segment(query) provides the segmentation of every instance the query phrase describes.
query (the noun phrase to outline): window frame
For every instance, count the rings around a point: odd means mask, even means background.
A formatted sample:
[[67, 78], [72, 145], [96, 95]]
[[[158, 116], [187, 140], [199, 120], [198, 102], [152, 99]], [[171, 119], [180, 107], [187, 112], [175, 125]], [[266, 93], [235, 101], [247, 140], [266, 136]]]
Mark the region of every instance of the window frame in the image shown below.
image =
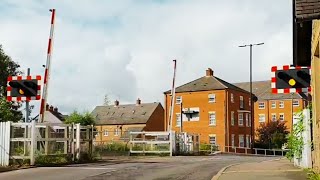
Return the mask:
[[231, 147], [235, 147], [235, 134], [231, 134]]
[[235, 124], [235, 120], [234, 111], [231, 111], [231, 116], [230, 114], [231, 118], [231, 126], [234, 126]]
[[[109, 136], [109, 131], [106, 129], [104, 129], [103, 135], [104, 137]], [[107, 132], [107, 133], [106, 134], [106, 132]]]
[[234, 94], [232, 92], [230, 96], [231, 103], [234, 103]]
[[249, 115], [248, 114], [250, 113], [245, 113], [245, 121], [246, 127], [249, 127]]
[[[277, 105], [276, 101], [271, 101], [271, 108], [274, 109], [278, 106]], [[274, 106], [273, 107], [273, 105], [274, 105]]]
[[114, 131], [114, 136], [119, 136], [119, 128], [115, 128]]
[[[292, 104], [293, 107], [299, 107], [300, 105], [300, 104], [299, 100], [295, 99], [293, 99]], [[296, 100], [297, 104], [294, 103]]]
[[[284, 102], [285, 101], [279, 101], [279, 108], [283, 109], [285, 107]], [[282, 103], [283, 106], [281, 106]]]
[[[208, 97], [208, 102], [211, 103], [215, 103], [216, 101], [216, 95], [214, 94], [209, 94]], [[211, 100], [213, 96], [213, 101], [211, 101]]]
[[[239, 134], [239, 141], [238, 146], [241, 147], [245, 147], [245, 139], [243, 134]], [[243, 142], [243, 146], [241, 146], [241, 136], [243, 141], [242, 144]]]
[[[265, 109], [265, 102], [258, 102], [258, 109]], [[263, 107], [259, 105], [263, 104]]]
[[[266, 118], [265, 114], [258, 114], [259, 119], [258, 117], [259, 124], [260, 123], [265, 123], [266, 122]], [[260, 116], [263, 116], [264, 117], [264, 121], [260, 121]]]
[[[216, 134], [209, 134], [209, 144], [212, 145], [210, 144], [214, 145], [217, 145], [217, 138]], [[211, 143], [211, 138], [214, 137], [214, 143], [215, 144]]]
[[[238, 113], [238, 125], [240, 126], [244, 126], [244, 122], [243, 113]], [[240, 118], [240, 114], [242, 117], [243, 118]], [[240, 121], [241, 120], [243, 121]], [[241, 122], [243, 123], [240, 123]]]
[[[284, 121], [285, 119], [285, 114], [283, 113], [279, 113], [279, 120], [281, 121]], [[281, 114], [283, 117], [283, 119], [281, 120]]]
[[[175, 104], [181, 104], [182, 103], [182, 96], [176, 96], [176, 98], [175, 98]], [[178, 99], [180, 99], [178, 100]], [[179, 101], [179, 102], [178, 101]]]
[[240, 108], [244, 108], [244, 100], [243, 96], [238, 97], [240, 98]]
[[[208, 115], [209, 122], [209, 126], [216, 126], [217, 122], [216, 117], [216, 112], [209, 112]], [[214, 122], [212, 125], [211, 120], [211, 115], [214, 115]]]
[[[175, 117], [176, 123], [176, 127], [181, 127], [181, 113], [176, 113], [176, 119]], [[177, 123], [179, 122], [179, 124]], [[179, 121], [178, 120], [179, 118]]]
[[[271, 121], [277, 121], [277, 114], [275, 113], [271, 113]], [[273, 116], [275, 116], [274, 120], [273, 117]]]

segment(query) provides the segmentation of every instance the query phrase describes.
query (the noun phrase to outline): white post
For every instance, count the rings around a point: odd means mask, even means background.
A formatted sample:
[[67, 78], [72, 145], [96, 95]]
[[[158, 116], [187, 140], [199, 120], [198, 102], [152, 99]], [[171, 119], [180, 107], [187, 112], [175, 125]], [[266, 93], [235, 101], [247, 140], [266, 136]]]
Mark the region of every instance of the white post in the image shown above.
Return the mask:
[[80, 158], [80, 124], [76, 124], [76, 159], [79, 160]]
[[30, 165], [34, 165], [35, 163], [35, 153], [37, 141], [37, 137], [35, 131], [36, 133], [35, 121], [31, 121], [31, 141], [30, 156]]
[[303, 117], [304, 117], [303, 121], [305, 129], [302, 134], [304, 145], [302, 151], [302, 164], [301, 164], [303, 168], [312, 168], [312, 164], [311, 149], [311, 143], [310, 145], [311, 140], [311, 136], [310, 119], [310, 110], [308, 109], [304, 109], [303, 112]]
[[169, 138], [170, 144], [169, 148], [170, 150], [170, 156], [172, 156], [173, 152], [173, 143], [174, 145], [173, 138], [174, 140], [173, 136], [173, 132], [171, 129], [169, 132]]

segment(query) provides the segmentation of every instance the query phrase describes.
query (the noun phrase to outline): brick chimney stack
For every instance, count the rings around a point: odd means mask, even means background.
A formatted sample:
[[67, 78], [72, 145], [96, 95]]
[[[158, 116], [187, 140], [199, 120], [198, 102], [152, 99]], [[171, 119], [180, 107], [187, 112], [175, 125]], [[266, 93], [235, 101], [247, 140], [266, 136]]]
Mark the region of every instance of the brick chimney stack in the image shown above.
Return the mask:
[[138, 106], [141, 105], [141, 100], [138, 98], [136, 101], [136, 105]]
[[49, 109], [49, 111], [53, 112], [54, 109], [52, 105], [51, 105]]
[[54, 112], [58, 112], [58, 108], [56, 106], [54, 109]]
[[214, 75], [214, 71], [210, 68], [209, 67], [206, 71], [206, 75], [207, 77], [212, 76]]
[[49, 111], [49, 104], [46, 104], [46, 111]]

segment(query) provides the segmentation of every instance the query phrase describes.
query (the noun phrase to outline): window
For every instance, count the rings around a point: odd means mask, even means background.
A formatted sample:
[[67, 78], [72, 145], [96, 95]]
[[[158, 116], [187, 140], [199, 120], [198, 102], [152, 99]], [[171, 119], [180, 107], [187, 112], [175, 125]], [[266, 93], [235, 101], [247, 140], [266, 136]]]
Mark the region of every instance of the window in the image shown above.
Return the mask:
[[249, 122], [249, 127], [251, 127], [251, 113], [248, 114]]
[[244, 135], [239, 135], [239, 147], [244, 147]]
[[238, 124], [239, 126], [243, 126], [243, 113], [239, 113], [238, 116]]
[[244, 105], [243, 96], [240, 96], [240, 108], [244, 108]]
[[280, 121], [284, 121], [284, 113], [279, 113], [279, 119]]
[[260, 109], [265, 109], [265, 103], [263, 102], [259, 102], [258, 107]]
[[249, 98], [248, 103], [250, 107], [251, 105], [251, 98]]
[[279, 108], [284, 108], [284, 101], [280, 101], [279, 104]]
[[293, 106], [297, 106], [295, 107], [299, 106], [299, 100], [293, 100]]
[[231, 93], [231, 97], [229, 98], [231, 98], [231, 102], [234, 103], [234, 97], [233, 93]]
[[215, 94], [210, 94], [208, 95], [209, 103], [217, 102], [216, 101], [216, 99]]
[[104, 130], [104, 136], [108, 136], [108, 130]]
[[216, 116], [215, 112], [209, 112], [209, 125], [214, 125], [215, 127], [216, 123]]
[[235, 145], [235, 134], [231, 134], [231, 146], [234, 147]]
[[216, 145], [216, 135], [214, 134], [210, 135], [209, 136], [209, 143], [215, 145]]
[[181, 114], [180, 113], [176, 113], [176, 126], [179, 127], [181, 126]]
[[181, 104], [182, 100], [182, 96], [177, 96], [176, 99], [176, 104]]
[[118, 136], [119, 134], [119, 130], [120, 129], [116, 128], [114, 130], [114, 136]]
[[276, 102], [275, 101], [271, 101], [271, 108], [274, 108], [272, 109], [276, 108]]
[[246, 126], [249, 127], [249, 122], [248, 113], [245, 113], [245, 116]]
[[234, 126], [235, 119], [234, 118], [234, 111], [231, 111], [231, 126]]
[[250, 148], [250, 142], [251, 144], [250, 135], [246, 135], [246, 147], [249, 148]]
[[275, 118], [277, 118], [275, 113], [272, 113], [271, 115], [271, 119], [272, 121], [276, 121], [277, 119]]
[[265, 114], [259, 114], [259, 122], [261, 123], [265, 122]]

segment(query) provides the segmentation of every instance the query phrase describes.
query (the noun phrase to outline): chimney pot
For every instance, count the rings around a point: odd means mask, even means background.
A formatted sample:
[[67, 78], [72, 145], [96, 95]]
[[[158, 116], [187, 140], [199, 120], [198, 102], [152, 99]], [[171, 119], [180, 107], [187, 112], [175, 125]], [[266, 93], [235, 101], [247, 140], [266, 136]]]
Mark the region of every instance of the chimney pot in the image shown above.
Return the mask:
[[49, 109], [51, 111], [53, 111], [53, 106], [51, 105]]
[[54, 112], [58, 112], [58, 108], [56, 106], [54, 109]]
[[49, 104], [46, 104], [46, 111], [50, 110], [49, 109]]
[[114, 103], [114, 106], [117, 107], [119, 106], [119, 101], [117, 99]]
[[141, 100], [138, 98], [136, 101], [136, 105], [140, 105], [141, 104]]
[[213, 70], [210, 68], [209, 67], [206, 71], [206, 76], [213, 76], [214, 74]]

